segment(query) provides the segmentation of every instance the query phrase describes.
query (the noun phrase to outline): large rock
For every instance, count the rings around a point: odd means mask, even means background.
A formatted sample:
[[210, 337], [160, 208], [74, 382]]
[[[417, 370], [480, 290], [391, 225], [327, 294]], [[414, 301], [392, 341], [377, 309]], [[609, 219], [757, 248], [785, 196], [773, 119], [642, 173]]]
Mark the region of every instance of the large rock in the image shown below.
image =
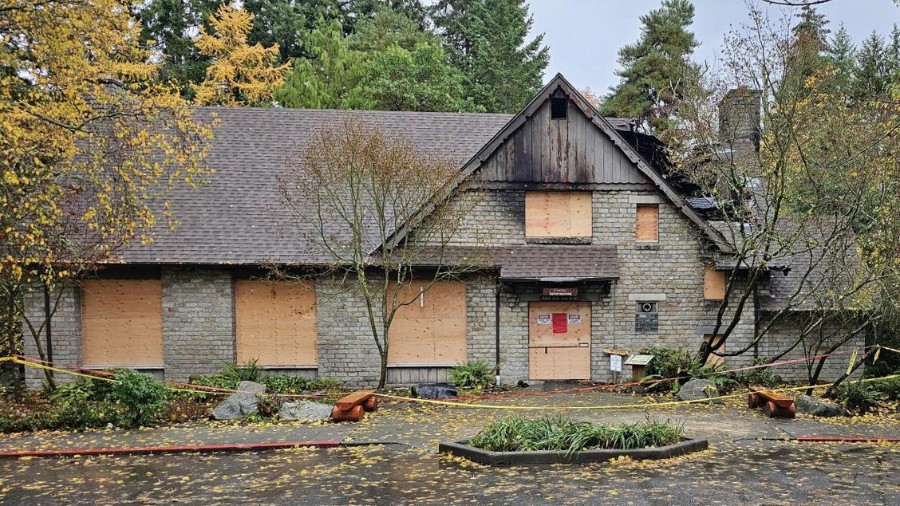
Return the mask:
[[819, 417], [827, 417], [842, 416], [846, 414], [846, 410], [836, 403], [812, 396], [806, 395], [800, 395], [795, 400], [795, 404], [798, 412], [808, 414]]
[[717, 388], [713, 382], [705, 379], [694, 379], [684, 384], [677, 392], [677, 397], [682, 400], [698, 400], [707, 399], [711, 397], [717, 397], [719, 393]]
[[242, 381], [237, 388], [239, 392], [231, 395], [224, 401], [217, 406], [213, 412], [213, 418], [217, 420], [225, 420], [241, 418], [258, 412], [258, 399], [257, 394], [265, 393], [266, 387], [262, 384], [249, 381]]
[[327, 420], [330, 418], [333, 406], [316, 402], [306, 401], [299, 401], [295, 402], [286, 402], [282, 405], [278, 414], [281, 419], [286, 420], [311, 421]]

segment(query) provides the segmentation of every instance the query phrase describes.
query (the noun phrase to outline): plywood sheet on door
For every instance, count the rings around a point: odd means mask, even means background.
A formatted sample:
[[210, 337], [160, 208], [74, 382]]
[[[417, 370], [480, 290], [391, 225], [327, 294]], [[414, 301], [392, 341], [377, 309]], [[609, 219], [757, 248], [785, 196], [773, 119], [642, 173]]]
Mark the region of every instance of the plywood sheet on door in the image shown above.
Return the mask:
[[582, 347], [529, 347], [529, 377], [533, 380], [582, 380], [590, 379], [590, 346]]
[[[529, 303], [529, 346], [578, 346], [583, 343], [591, 343], [591, 303], [582, 301], [545, 301]], [[570, 315], [566, 333], [553, 333], [552, 315], [560, 313]], [[537, 321], [541, 315], [550, 315], [550, 324], [541, 324]], [[572, 323], [571, 315], [577, 315], [580, 323]]]
[[85, 365], [96, 367], [124, 366], [129, 367], [162, 367], [164, 362], [163, 353], [161, 286], [160, 280], [84, 280], [82, 284], [82, 360]]
[[235, 313], [237, 362], [241, 363], [255, 359], [260, 366], [287, 367], [313, 367], [317, 365], [317, 330], [315, 289], [311, 285], [292, 282], [276, 282], [261, 280], [237, 280], [235, 284]]
[[400, 308], [397, 312], [392, 323], [389, 335], [388, 361], [389, 365], [451, 365], [465, 361], [467, 356], [466, 335], [466, 292], [464, 283], [456, 281], [444, 281], [436, 283], [428, 289], [423, 291], [430, 283], [427, 281], [412, 281], [404, 284], [399, 300], [410, 303]]

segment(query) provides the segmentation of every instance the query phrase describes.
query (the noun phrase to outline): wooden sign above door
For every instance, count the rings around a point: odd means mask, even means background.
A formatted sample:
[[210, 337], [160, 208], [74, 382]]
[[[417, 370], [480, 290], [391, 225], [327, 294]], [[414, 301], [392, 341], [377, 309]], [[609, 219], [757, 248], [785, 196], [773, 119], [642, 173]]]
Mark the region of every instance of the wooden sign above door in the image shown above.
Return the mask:
[[574, 297], [578, 295], [578, 287], [544, 287], [542, 291], [542, 296], [557, 297]]

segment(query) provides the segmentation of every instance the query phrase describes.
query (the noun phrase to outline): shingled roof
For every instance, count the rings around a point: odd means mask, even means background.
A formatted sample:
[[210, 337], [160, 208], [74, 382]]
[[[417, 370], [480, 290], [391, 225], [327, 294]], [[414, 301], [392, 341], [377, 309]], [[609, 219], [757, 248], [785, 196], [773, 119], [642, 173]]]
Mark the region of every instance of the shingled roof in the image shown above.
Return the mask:
[[215, 171], [197, 191], [180, 186], [168, 198], [179, 226], [173, 231], [161, 223], [151, 234], [155, 241], [148, 245], [135, 245], [120, 253], [120, 260], [129, 263], [164, 264], [210, 264], [249, 265], [265, 263], [294, 264], [315, 264], [330, 261], [312, 252], [303, 239], [309, 231], [299, 230], [281, 204], [276, 177], [288, 169], [290, 161], [312, 138], [317, 131], [339, 125], [348, 114], [393, 135], [404, 136], [419, 149], [436, 151], [461, 165], [482, 147], [512, 116], [507, 114], [429, 113], [376, 111], [348, 111], [260, 108], [200, 107], [195, 111], [199, 121], [210, 121], [214, 113], [218, 119], [207, 162]]
[[501, 279], [511, 281], [529, 281], [562, 282], [581, 280], [599, 280], [618, 279], [619, 273], [617, 249], [613, 246], [529, 245], [527, 246], [515, 246], [499, 249], [497, 256], [501, 267]]
[[[348, 116], [381, 129], [387, 134], [405, 138], [420, 150], [435, 152], [460, 166], [462, 175], [477, 154], [496, 141], [496, 137], [521, 115], [497, 114], [378, 111], [351, 111], [261, 108], [198, 107], [195, 113], [198, 121], [209, 122], [215, 117], [217, 121], [207, 161], [214, 172], [198, 190], [178, 186], [168, 197], [171, 210], [179, 224], [174, 231], [162, 223], [152, 231], [153, 244], [136, 244], [119, 253], [119, 262], [139, 264], [252, 265], [266, 264], [309, 265], [328, 263], [333, 259], [312, 250], [305, 238], [315, 233], [311, 223], [298, 223], [282, 203], [277, 178], [288, 170], [300, 151], [322, 130], [339, 127]], [[611, 118], [599, 122], [611, 131], [631, 131], [630, 119]], [[568, 83], [558, 74], [545, 88]], [[331, 234], [340, 240], [343, 231], [333, 230]]]

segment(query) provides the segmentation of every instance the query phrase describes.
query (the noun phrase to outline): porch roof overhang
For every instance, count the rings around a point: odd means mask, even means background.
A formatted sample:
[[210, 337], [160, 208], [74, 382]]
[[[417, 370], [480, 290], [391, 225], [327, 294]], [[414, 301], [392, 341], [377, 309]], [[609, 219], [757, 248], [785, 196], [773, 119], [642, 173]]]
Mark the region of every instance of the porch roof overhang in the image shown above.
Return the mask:
[[614, 280], [619, 278], [619, 270], [616, 246], [562, 245], [528, 245], [501, 248], [498, 257], [500, 268], [500, 280], [511, 282], [532, 282], [565, 283], [584, 281], [593, 281]]

